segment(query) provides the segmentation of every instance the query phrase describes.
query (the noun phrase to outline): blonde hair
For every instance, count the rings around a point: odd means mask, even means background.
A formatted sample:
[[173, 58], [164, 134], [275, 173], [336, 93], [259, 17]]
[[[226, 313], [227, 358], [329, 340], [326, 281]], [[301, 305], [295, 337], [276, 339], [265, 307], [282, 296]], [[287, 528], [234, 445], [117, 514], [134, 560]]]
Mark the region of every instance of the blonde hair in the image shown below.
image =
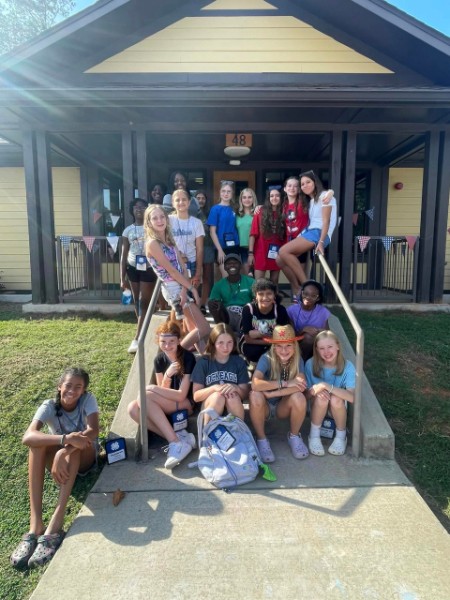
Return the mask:
[[[270, 362], [270, 379], [280, 381], [281, 379], [281, 362], [279, 357], [276, 353], [275, 348], [278, 344], [273, 343], [269, 351], [268, 355]], [[290, 358], [288, 380], [293, 379], [299, 375], [300, 351], [299, 345], [295, 339], [292, 343], [294, 348], [294, 355]], [[295, 330], [289, 325], [285, 326], [281, 326], [293, 339], [295, 336]], [[280, 326], [275, 326], [274, 333], [276, 329]]]
[[242, 201], [242, 197], [244, 193], [250, 193], [252, 197], [253, 201], [253, 203], [250, 214], [253, 215], [255, 209], [257, 205], [257, 198], [255, 193], [253, 189], [251, 188], [244, 188], [240, 193], [239, 197], [238, 206], [238, 214], [240, 217], [244, 216], [245, 212]]
[[338, 338], [335, 333], [330, 330], [326, 330], [317, 334], [317, 335], [314, 341], [313, 352], [313, 374], [317, 377], [322, 377], [322, 369], [324, 368], [324, 364], [317, 349], [317, 344], [320, 340], [325, 339], [331, 339], [337, 344], [338, 348], [338, 352], [336, 362], [335, 375], [339, 375], [343, 373], [345, 366], [345, 360], [341, 350], [341, 346]]
[[144, 214], [144, 221], [143, 223], [146, 241], [147, 242], [150, 240], [157, 240], [160, 244], [164, 243], [157, 235], [152, 226], [151, 221], [151, 216], [156, 210], [160, 210], [163, 214], [165, 218], [166, 222], [165, 237], [165, 243], [169, 246], [175, 246], [175, 241], [172, 232], [169, 220], [162, 206], [155, 204], [148, 206]]
[[231, 354], [237, 354], [237, 345], [235, 336], [233, 330], [229, 324], [219, 323], [213, 327], [210, 333], [204, 354], [208, 355], [211, 359], [215, 359], [215, 344], [219, 336], [223, 334], [227, 334], [230, 335], [233, 341], [233, 348]]

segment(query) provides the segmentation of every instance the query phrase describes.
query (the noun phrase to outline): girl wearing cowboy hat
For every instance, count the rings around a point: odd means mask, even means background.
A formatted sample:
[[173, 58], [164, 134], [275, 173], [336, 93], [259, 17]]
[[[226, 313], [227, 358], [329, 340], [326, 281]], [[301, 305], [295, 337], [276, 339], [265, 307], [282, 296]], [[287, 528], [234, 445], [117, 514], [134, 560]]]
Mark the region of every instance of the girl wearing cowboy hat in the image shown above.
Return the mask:
[[289, 418], [290, 424], [290, 431], [287, 437], [292, 454], [297, 459], [305, 459], [309, 454], [308, 449], [301, 437], [300, 430], [306, 415], [306, 399], [303, 393], [306, 387], [306, 380], [303, 374], [304, 367], [297, 341], [302, 337], [296, 335], [291, 325], [279, 325], [274, 328], [272, 338], [266, 338], [266, 342], [271, 344], [270, 350], [259, 359], [252, 381], [252, 390], [250, 394], [250, 416], [256, 435], [257, 443], [263, 462], [269, 463], [274, 461], [275, 457], [265, 434], [265, 421], [276, 416], [282, 419]]

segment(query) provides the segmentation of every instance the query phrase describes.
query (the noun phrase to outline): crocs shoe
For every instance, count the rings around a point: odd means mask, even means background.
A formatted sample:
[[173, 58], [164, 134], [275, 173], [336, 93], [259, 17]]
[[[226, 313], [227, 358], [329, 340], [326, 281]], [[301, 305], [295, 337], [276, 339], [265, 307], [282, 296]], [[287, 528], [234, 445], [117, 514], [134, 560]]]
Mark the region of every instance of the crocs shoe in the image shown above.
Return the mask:
[[342, 439], [340, 438], [335, 437], [332, 443], [328, 448], [328, 452], [333, 455], [338, 456], [345, 454], [347, 443], [347, 438]]
[[37, 544], [38, 536], [33, 533], [25, 533], [20, 542], [10, 557], [10, 562], [13, 567], [17, 569], [23, 569], [28, 566], [28, 562], [30, 558], [33, 554], [36, 548]]
[[309, 455], [308, 449], [302, 439], [300, 435], [297, 435], [293, 437], [288, 433], [287, 438], [288, 436], [288, 443], [290, 447], [293, 456], [297, 459], [306, 459]]
[[314, 438], [309, 437], [308, 440], [308, 444], [310, 453], [317, 456], [324, 456], [325, 452], [320, 437], [312, 437]]
[[266, 438], [262, 440], [257, 440], [257, 446], [261, 456], [262, 461], [265, 463], [271, 463], [275, 461], [275, 457], [272, 450], [269, 442]]
[[52, 534], [45, 534], [38, 537], [36, 548], [28, 562], [28, 567], [31, 568], [44, 565], [50, 561], [53, 557], [63, 540], [65, 533], [62, 531]]

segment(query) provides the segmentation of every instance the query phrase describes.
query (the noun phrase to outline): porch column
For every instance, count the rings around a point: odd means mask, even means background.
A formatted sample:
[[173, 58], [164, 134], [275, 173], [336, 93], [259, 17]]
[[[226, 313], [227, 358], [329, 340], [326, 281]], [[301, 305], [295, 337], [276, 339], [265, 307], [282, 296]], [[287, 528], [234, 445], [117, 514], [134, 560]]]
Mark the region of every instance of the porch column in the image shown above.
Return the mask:
[[439, 154], [439, 132], [432, 132], [427, 134], [425, 147], [424, 178], [422, 196], [420, 237], [420, 247], [418, 263], [418, 291], [417, 298], [418, 302], [430, 302], [430, 292], [433, 263], [433, 256], [434, 238], [436, 222], [437, 189]]
[[45, 302], [45, 289], [44, 266], [42, 247], [41, 227], [39, 199], [39, 187], [37, 165], [35, 132], [30, 130], [23, 131], [23, 153], [27, 208], [30, 262], [31, 274], [32, 300], [32, 304], [40, 304]]
[[[341, 131], [333, 131], [331, 134], [331, 153], [330, 176], [330, 186], [335, 192], [338, 204], [338, 216], [339, 214], [339, 202], [341, 198], [342, 180], [342, 149], [343, 135]], [[337, 227], [332, 237], [328, 257], [328, 261], [332, 272], [336, 275], [336, 268], [338, 260], [339, 236], [339, 228]]]
[[430, 295], [430, 301], [437, 303], [442, 302], [444, 285], [446, 242], [448, 233], [447, 229], [450, 188], [450, 136], [449, 132], [441, 132], [440, 139], [437, 184], [437, 194], [436, 215], [434, 227]]
[[125, 226], [132, 224], [132, 217], [129, 212], [129, 203], [133, 200], [134, 196], [133, 169], [133, 134], [131, 130], [122, 131], [122, 159], [123, 171], [122, 176], [123, 182], [124, 204], [124, 216]]
[[346, 297], [350, 299], [350, 285], [352, 262], [352, 251], [353, 223], [352, 218], [354, 207], [354, 198], [356, 167], [356, 131], [349, 131], [346, 133], [345, 164], [344, 191], [340, 214], [342, 218], [340, 226], [341, 253], [340, 266], [340, 285]]
[[147, 171], [147, 155], [146, 130], [139, 130], [136, 134], [136, 143], [137, 149], [136, 153], [137, 169], [137, 184], [139, 197], [148, 201], [149, 199], [149, 195]]

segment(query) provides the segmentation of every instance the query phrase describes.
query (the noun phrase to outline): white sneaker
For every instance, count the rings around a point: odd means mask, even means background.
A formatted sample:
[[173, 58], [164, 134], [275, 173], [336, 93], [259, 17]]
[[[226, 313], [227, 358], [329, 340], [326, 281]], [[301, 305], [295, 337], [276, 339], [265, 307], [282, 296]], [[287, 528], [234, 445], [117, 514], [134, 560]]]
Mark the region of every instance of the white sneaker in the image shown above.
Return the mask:
[[192, 450], [192, 446], [187, 442], [183, 440], [177, 442], [173, 442], [169, 443], [168, 453], [168, 457], [166, 461], [164, 466], [168, 469], [172, 469], [180, 463]]
[[127, 352], [133, 354], [137, 352], [138, 350], [138, 342], [135, 338], [131, 343], [129, 347]]
[[196, 439], [194, 434], [189, 432], [185, 429], [179, 430], [181, 431], [176, 432], [176, 434], [181, 441], [184, 441], [191, 445], [192, 449], [193, 449], [197, 448], [197, 444]]

